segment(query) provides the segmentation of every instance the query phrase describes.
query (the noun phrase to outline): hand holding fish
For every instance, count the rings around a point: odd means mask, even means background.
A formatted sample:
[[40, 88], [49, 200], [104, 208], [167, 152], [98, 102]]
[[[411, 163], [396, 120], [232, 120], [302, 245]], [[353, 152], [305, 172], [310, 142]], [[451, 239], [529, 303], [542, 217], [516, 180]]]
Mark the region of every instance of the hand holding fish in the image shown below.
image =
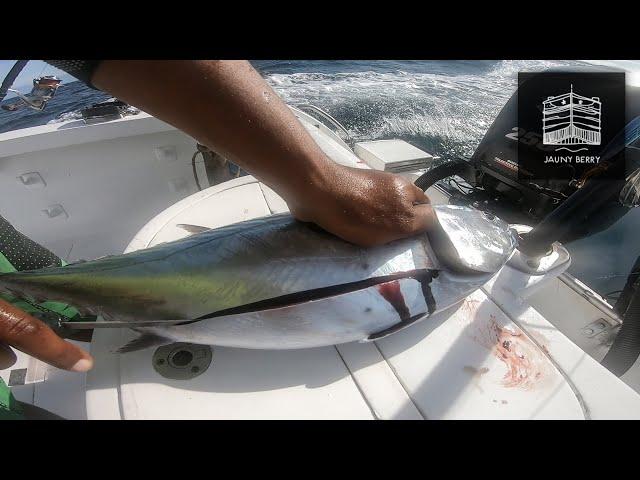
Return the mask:
[[[319, 147], [288, 107], [267, 84], [247, 61], [102, 61], [90, 79], [95, 86], [173, 125], [250, 173], [271, 187], [285, 199], [294, 215], [300, 220], [316, 223], [327, 231], [356, 245], [369, 246], [379, 245], [416, 234], [429, 228], [436, 220], [427, 196], [418, 188], [402, 177], [383, 172], [351, 168], [336, 164]], [[0, 301], [0, 363], [11, 363], [13, 353], [3, 346], [7, 344], [60, 368], [84, 372], [91, 368], [93, 361], [90, 355], [74, 345], [59, 338], [52, 329], [36, 318], [5, 302]]]
[[365, 246], [379, 245], [428, 230], [436, 220], [428, 198], [422, 190], [401, 176], [385, 172], [347, 167], [335, 164], [329, 160], [326, 166], [322, 177], [288, 202], [292, 214], [299, 220], [313, 222], [328, 231], [354, 244]]

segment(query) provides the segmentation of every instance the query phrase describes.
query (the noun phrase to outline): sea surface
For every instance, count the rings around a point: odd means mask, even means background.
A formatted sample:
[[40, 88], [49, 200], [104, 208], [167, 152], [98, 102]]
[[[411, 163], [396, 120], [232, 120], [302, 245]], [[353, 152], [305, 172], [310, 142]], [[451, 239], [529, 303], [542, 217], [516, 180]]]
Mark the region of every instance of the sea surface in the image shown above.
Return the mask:
[[[501, 108], [515, 91], [518, 71], [537, 71], [552, 67], [589, 64], [581, 61], [505, 61], [337, 61], [256, 61], [252, 62], [274, 89], [290, 104], [310, 103], [323, 108], [344, 125], [355, 139], [374, 139], [399, 138], [444, 158], [470, 157]], [[631, 266], [640, 253], [640, 241], [634, 241], [636, 225], [640, 226], [640, 212], [633, 210], [607, 230], [569, 246], [573, 256], [571, 272], [602, 294], [622, 289]], [[0, 109], [0, 133], [76, 117], [78, 109], [111, 98], [107, 94], [90, 88], [79, 81], [61, 85], [56, 95], [42, 112], [26, 109], [12, 113]]]

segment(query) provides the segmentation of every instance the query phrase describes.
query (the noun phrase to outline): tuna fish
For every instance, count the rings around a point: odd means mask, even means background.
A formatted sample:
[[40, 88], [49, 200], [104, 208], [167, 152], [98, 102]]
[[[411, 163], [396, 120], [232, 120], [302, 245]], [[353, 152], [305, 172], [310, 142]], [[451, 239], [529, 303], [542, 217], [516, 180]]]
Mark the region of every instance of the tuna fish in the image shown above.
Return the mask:
[[[197, 233], [182, 239], [135, 252], [52, 268], [0, 275], [0, 288], [24, 298], [56, 300], [74, 305], [82, 312], [101, 316], [109, 325], [129, 327], [141, 333], [141, 337], [120, 350], [127, 351], [175, 341], [260, 349], [282, 349], [305, 348], [382, 338], [458, 303], [492, 277], [508, 259], [515, 247], [516, 237], [507, 224], [499, 219], [471, 208], [448, 205], [434, 207], [440, 226], [427, 233], [370, 248], [363, 248], [344, 241], [311, 224], [297, 221], [288, 214], [274, 215]], [[198, 226], [183, 226], [190, 231], [198, 231]]]

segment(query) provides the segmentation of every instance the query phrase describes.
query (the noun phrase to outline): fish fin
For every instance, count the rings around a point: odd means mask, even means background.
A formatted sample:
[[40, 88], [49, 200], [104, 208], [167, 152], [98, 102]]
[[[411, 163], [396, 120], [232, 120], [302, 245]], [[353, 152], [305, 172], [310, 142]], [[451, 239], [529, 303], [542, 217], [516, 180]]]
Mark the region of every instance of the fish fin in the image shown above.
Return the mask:
[[112, 353], [127, 353], [141, 350], [152, 347], [165, 345], [173, 342], [173, 340], [153, 334], [148, 333], [144, 333], [132, 340], [116, 350]]
[[176, 224], [177, 227], [182, 229], [190, 233], [191, 234], [196, 234], [205, 232], [211, 230], [211, 228], [197, 225], [187, 224]]

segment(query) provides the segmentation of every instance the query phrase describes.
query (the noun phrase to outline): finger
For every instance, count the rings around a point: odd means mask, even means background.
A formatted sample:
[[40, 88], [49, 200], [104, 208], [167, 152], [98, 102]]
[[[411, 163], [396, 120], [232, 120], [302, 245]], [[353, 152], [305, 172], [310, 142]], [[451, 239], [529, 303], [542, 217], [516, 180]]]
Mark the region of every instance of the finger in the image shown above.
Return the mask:
[[410, 197], [414, 205], [423, 204], [429, 204], [430, 200], [426, 193], [414, 184], [411, 184], [410, 193]]
[[435, 212], [430, 204], [419, 204], [414, 207], [415, 214], [414, 218], [413, 227], [415, 232], [420, 232], [427, 231], [431, 229], [437, 224], [437, 220]]
[[74, 371], [82, 372], [90, 370], [93, 365], [93, 358], [84, 350], [62, 339], [47, 325], [23, 311], [0, 299], [0, 340], [36, 358], [59, 368]]
[[14, 365], [17, 360], [16, 356], [12, 349], [6, 344], [0, 343], [0, 369], [7, 369]]

